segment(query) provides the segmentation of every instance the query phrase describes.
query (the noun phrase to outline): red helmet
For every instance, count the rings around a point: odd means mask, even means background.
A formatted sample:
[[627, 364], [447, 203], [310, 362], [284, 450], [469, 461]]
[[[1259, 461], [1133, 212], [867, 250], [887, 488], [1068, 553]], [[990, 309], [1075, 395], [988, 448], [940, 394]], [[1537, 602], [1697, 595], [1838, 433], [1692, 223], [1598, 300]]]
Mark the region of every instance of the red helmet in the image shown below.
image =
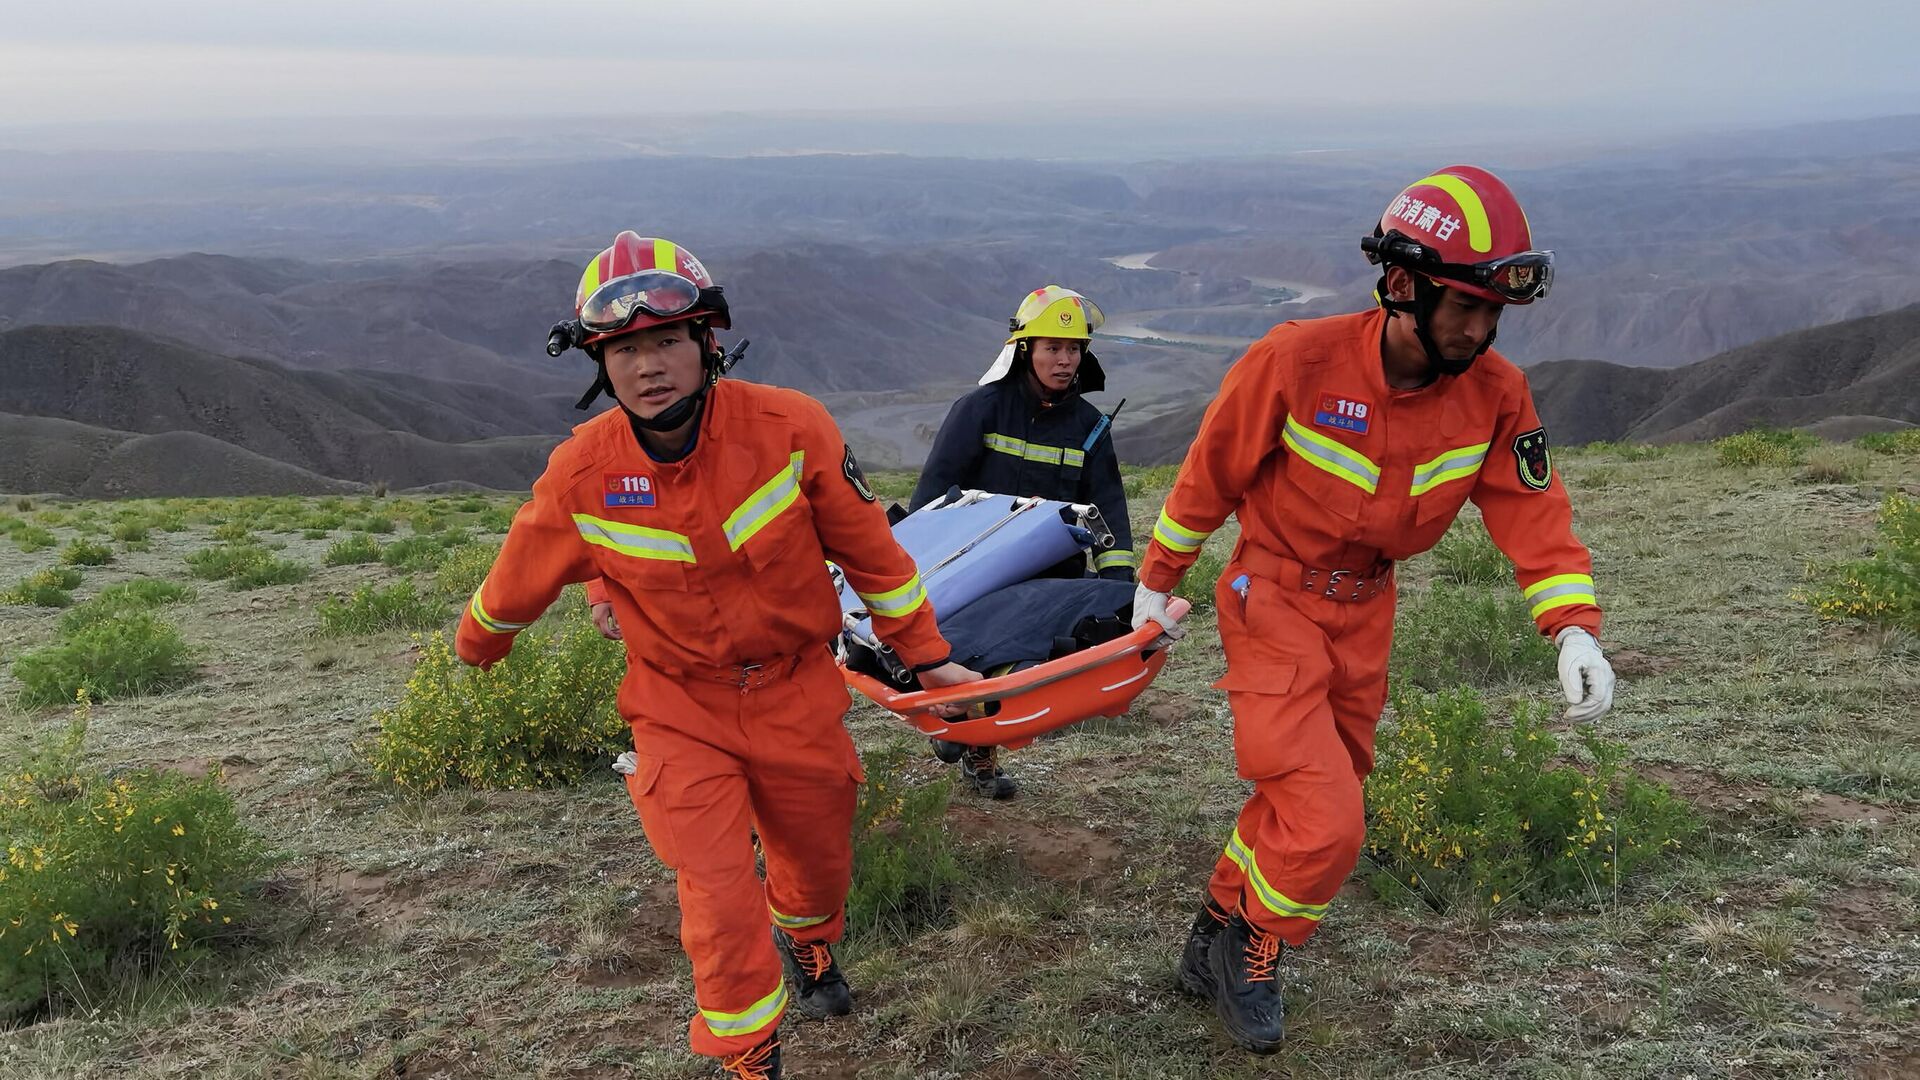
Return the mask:
[[622, 232], [586, 266], [576, 292], [575, 311], [582, 333], [579, 345], [584, 347], [627, 332], [702, 317], [714, 328], [730, 329], [730, 320], [724, 296], [700, 261], [690, 251], [666, 239], [640, 236], [630, 230]]
[[1533, 250], [1528, 221], [1516, 198], [1499, 178], [1478, 166], [1451, 165], [1413, 183], [1396, 196], [1383, 215], [1373, 237], [1361, 242], [1371, 261], [1403, 266], [1480, 298], [1504, 304], [1526, 304], [1546, 294], [1552, 279], [1553, 253]]

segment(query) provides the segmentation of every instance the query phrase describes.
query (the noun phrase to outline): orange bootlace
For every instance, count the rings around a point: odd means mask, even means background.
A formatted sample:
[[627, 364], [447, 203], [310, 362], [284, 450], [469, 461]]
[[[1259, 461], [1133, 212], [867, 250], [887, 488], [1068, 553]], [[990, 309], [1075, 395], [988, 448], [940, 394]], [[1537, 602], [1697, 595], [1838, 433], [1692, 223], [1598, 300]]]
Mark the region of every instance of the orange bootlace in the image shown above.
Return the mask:
[[970, 767], [971, 771], [991, 776], [997, 767], [997, 747], [983, 747], [969, 751], [966, 756], [966, 762]]
[[825, 974], [834, 961], [826, 944], [794, 942], [794, 951], [799, 964], [811, 979], [817, 980]]
[[1248, 967], [1247, 982], [1273, 981], [1282, 943], [1278, 935], [1250, 927], [1250, 936], [1245, 951]]
[[771, 1074], [772, 1054], [779, 1044], [776, 1039], [770, 1039], [748, 1051], [722, 1060], [722, 1069], [736, 1080], [769, 1080]]

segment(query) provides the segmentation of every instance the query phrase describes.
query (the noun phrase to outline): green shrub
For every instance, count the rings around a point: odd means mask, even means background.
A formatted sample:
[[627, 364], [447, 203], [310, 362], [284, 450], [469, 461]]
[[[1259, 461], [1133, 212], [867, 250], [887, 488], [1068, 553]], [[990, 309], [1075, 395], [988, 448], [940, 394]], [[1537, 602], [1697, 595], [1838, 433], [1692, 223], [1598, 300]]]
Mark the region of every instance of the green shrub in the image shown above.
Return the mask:
[[501, 544], [480, 541], [462, 545], [447, 552], [436, 573], [434, 591], [443, 598], [464, 601], [478, 589], [499, 553]]
[[192, 588], [182, 583], [162, 579], [140, 578], [110, 586], [97, 595], [96, 600], [130, 601], [151, 607], [190, 600], [195, 594]]
[[377, 773], [410, 790], [427, 791], [455, 785], [489, 788], [526, 788], [574, 782], [605, 769], [610, 758], [631, 747], [631, 732], [614, 707], [625, 664], [624, 651], [602, 638], [583, 614], [563, 620], [557, 628], [544, 624], [523, 632], [509, 656], [486, 672], [461, 665], [443, 633], [424, 636], [420, 659], [397, 706], [375, 714], [381, 730], [367, 754]]
[[223, 580], [232, 578], [236, 574], [271, 560], [271, 556], [262, 546], [249, 542], [224, 544], [197, 550], [186, 555], [184, 560], [192, 576], [205, 580]]
[[1552, 678], [1557, 654], [1553, 645], [1540, 635], [1523, 598], [1515, 589], [1496, 592], [1441, 583], [1427, 591], [1403, 596], [1395, 630], [1390, 672], [1396, 683], [1435, 690], [1461, 685], [1498, 689]]
[[1911, 455], [1920, 454], [1920, 426], [1892, 432], [1883, 432], [1871, 433], [1860, 438], [1858, 442], [1861, 447], [1876, 453], [1894, 455]]
[[448, 527], [448, 520], [442, 515], [429, 510], [414, 514], [409, 520], [412, 532], [416, 534], [430, 534], [440, 532]]
[[907, 773], [920, 757], [894, 747], [868, 755], [865, 763], [866, 781], [859, 790], [853, 826], [854, 875], [846, 906], [848, 929], [854, 933], [884, 932], [902, 935], [926, 924], [946, 910], [952, 889], [962, 879], [944, 820], [952, 790], [946, 774], [916, 785]]
[[371, 514], [355, 522], [352, 527], [355, 531], [373, 534], [388, 534], [394, 532], [396, 527], [393, 519], [389, 516], [378, 514]]
[[124, 542], [139, 542], [146, 541], [149, 537], [149, 525], [143, 520], [122, 520], [112, 527], [110, 534], [113, 539]]
[[89, 600], [63, 615], [59, 624], [62, 633], [71, 633], [99, 623], [106, 622], [130, 612], [148, 611], [158, 607], [192, 598], [194, 590], [182, 584], [158, 579], [139, 579], [110, 586]]
[[1841, 445], [1823, 445], [1813, 450], [1808, 456], [1805, 464], [1798, 475], [1799, 481], [1811, 483], [1838, 484], [1857, 483], [1865, 477], [1868, 461], [1859, 451]]
[[1466, 521], [1454, 524], [1433, 551], [1436, 562], [1435, 579], [1463, 585], [1496, 585], [1512, 581], [1513, 569], [1508, 559], [1494, 544], [1483, 526]]
[[334, 636], [370, 634], [399, 629], [411, 630], [432, 628], [446, 622], [449, 616], [446, 604], [437, 598], [418, 594], [411, 579], [403, 579], [384, 588], [363, 584], [346, 599], [327, 599], [317, 607], [321, 635]]
[[1159, 465], [1149, 467], [1123, 470], [1123, 490], [1129, 499], [1135, 499], [1152, 492], [1169, 490], [1178, 476], [1179, 465]]
[[172, 771], [140, 770], [112, 775], [81, 760], [88, 704], [83, 700], [65, 739], [47, 741], [0, 778], [0, 834], [6, 837], [6, 859], [0, 869], [0, 987], [0, 1018], [31, 1013], [51, 1002], [76, 1001], [94, 1005], [117, 998], [119, 987], [163, 968], [183, 970], [215, 947], [240, 940], [256, 921], [258, 881], [276, 860], [260, 839], [241, 825], [231, 796], [212, 777], [194, 778]]
[[1812, 571], [1821, 584], [1795, 593], [1797, 598], [1812, 605], [1824, 619], [1857, 619], [1920, 632], [1920, 499], [1889, 492], [1878, 511], [1879, 548], [1868, 558], [1849, 561], [1824, 571]]
[[53, 547], [57, 542], [56, 536], [45, 528], [34, 525], [25, 525], [12, 531], [12, 538], [18, 550], [29, 553]]
[[356, 533], [334, 543], [324, 555], [323, 564], [329, 567], [379, 562], [381, 555], [381, 545], [369, 535]]
[[27, 706], [52, 705], [72, 701], [83, 688], [93, 700], [159, 693], [190, 681], [195, 673], [187, 645], [175, 629], [147, 611], [125, 610], [62, 636], [55, 644], [21, 655], [13, 664], [13, 673], [22, 686], [19, 700]]
[[74, 566], [99, 566], [111, 563], [114, 557], [111, 549], [106, 545], [86, 540], [75, 539], [62, 550], [60, 557], [63, 564]]
[[1764, 428], [1756, 428], [1717, 440], [1712, 444], [1718, 461], [1722, 466], [1789, 466], [1799, 464], [1807, 450], [1820, 443], [1816, 437], [1800, 431]]
[[310, 566], [294, 561], [269, 557], [261, 561], [247, 566], [234, 573], [228, 580], [228, 587], [235, 591], [247, 590], [275, 585], [293, 584], [307, 580], [312, 575]]
[[14, 501], [14, 505], [15, 509], [21, 512], [31, 512], [34, 508], [34, 503], [31, 498], [24, 496], [18, 496]]
[[226, 544], [191, 552], [184, 558], [192, 576], [207, 580], [226, 580], [230, 589], [237, 591], [272, 585], [296, 583], [308, 579], [312, 568], [298, 562], [275, 558], [267, 548], [249, 539], [244, 542]]
[[228, 521], [215, 527], [211, 532], [212, 539], [228, 542], [251, 542], [251, 523], [258, 518], [244, 517]]
[[1376, 768], [1367, 780], [1368, 840], [1375, 890], [1389, 896], [1411, 889], [1441, 909], [1459, 903], [1536, 906], [1552, 900], [1597, 900], [1613, 894], [1619, 882], [1660, 854], [1683, 845], [1698, 826], [1688, 807], [1665, 788], [1622, 769], [1624, 747], [1583, 729], [1575, 737], [1593, 763], [1585, 769], [1557, 763], [1562, 749], [1546, 726], [1554, 710], [1522, 703], [1508, 724], [1491, 719], [1477, 693], [1463, 688], [1432, 695], [1402, 689], [1394, 694], [1391, 722], [1381, 725], [1376, 744]]
[[432, 534], [408, 536], [384, 547], [381, 553], [381, 563], [393, 568], [413, 572], [437, 571], [451, 550], [466, 543], [468, 538], [463, 530], [445, 529]]
[[502, 506], [489, 506], [478, 513], [473, 520], [473, 527], [484, 533], [505, 533], [510, 526], [518, 508], [518, 504]]
[[380, 542], [362, 532], [354, 532], [344, 540], [337, 540], [320, 561], [329, 567], [351, 567], [365, 563], [378, 563], [380, 559]]
[[80, 571], [67, 567], [53, 567], [22, 577], [15, 586], [0, 596], [0, 603], [16, 605], [31, 605], [45, 607], [67, 607], [72, 601], [71, 590], [80, 584], [82, 577]]

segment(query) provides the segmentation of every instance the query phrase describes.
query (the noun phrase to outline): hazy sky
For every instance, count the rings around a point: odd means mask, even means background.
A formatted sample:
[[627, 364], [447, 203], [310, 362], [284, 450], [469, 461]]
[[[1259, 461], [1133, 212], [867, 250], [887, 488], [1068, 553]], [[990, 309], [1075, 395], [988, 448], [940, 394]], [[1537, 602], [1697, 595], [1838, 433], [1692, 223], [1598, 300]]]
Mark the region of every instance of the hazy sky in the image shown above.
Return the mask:
[[0, 33], [0, 125], [219, 120], [254, 117], [609, 114], [641, 118], [713, 110], [951, 109], [974, 119], [1057, 120], [1068, 139], [1076, 110], [1397, 106], [1411, 124], [1444, 126], [1449, 105], [1754, 123], [1920, 109], [1920, 82], [1910, 45], [1920, 34], [1920, 5], [1907, 0], [1799, 0], [1554, 3], [1537, 0], [1325, 0], [1131, 0], [1062, 4], [992, 0], [772, 0], [664, 3], [641, 0], [311, 0], [290, 4], [245, 0], [93, 0], [81, 5], [34, 0], [10, 6]]

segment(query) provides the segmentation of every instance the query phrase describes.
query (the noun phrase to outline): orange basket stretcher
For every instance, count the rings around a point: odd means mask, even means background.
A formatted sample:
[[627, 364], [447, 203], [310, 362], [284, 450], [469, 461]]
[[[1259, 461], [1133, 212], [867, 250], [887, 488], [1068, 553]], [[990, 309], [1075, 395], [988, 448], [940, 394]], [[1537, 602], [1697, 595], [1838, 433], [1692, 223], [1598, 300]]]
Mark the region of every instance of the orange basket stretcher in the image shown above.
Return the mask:
[[[1041, 735], [1093, 717], [1123, 715], [1164, 666], [1172, 642], [1154, 622], [1108, 641], [1005, 674], [954, 687], [926, 691], [872, 633], [862, 600], [841, 580], [844, 629], [836, 650], [846, 684], [930, 736], [966, 745], [1022, 747]], [[1110, 548], [1115, 541], [1094, 507], [1041, 499], [1020, 499], [978, 491], [953, 492], [896, 523], [895, 536], [916, 561], [935, 611], [953, 612], [1000, 588], [1023, 581], [1079, 551]], [[886, 678], [850, 666], [851, 652], [866, 649]], [[951, 704], [967, 705], [965, 717], [946, 718], [932, 715], [931, 708]], [[1178, 621], [1191, 609], [1186, 600], [1171, 599], [1168, 612]]]

